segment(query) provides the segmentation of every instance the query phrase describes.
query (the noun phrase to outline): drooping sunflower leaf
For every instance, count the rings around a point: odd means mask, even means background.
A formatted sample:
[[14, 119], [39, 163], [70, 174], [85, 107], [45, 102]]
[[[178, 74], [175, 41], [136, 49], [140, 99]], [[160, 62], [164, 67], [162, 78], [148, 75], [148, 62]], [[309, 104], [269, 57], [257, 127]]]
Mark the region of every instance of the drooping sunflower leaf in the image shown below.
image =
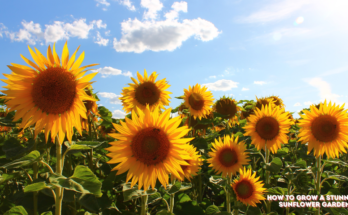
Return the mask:
[[36, 150], [34, 151], [33, 151], [21, 158], [15, 160], [0, 167], [8, 169], [24, 167], [25, 166], [30, 165], [40, 160], [40, 152]]
[[38, 183], [34, 183], [29, 185], [24, 188], [24, 192], [34, 192], [42, 190], [46, 188], [50, 188], [50, 186], [46, 186], [48, 185], [44, 182], [36, 182]]
[[6, 211], [4, 215], [28, 215], [28, 214], [24, 207], [22, 206], [17, 206], [13, 207], [9, 210], [7, 212]]

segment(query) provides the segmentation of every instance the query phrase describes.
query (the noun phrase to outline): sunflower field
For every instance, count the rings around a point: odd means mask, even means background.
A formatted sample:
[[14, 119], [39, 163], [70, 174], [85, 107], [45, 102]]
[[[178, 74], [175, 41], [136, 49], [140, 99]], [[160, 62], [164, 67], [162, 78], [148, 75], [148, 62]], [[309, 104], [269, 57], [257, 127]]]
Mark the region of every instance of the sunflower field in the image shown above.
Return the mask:
[[[77, 57], [78, 48], [70, 57], [66, 42], [60, 56], [49, 45], [46, 56], [29, 48], [33, 61], [21, 55], [26, 65], [11, 63], [11, 74], [4, 74], [6, 84], [0, 98], [0, 214], [37, 215], [78, 215], [82, 214], [123, 215], [210, 215], [243, 214], [247, 215], [272, 214], [348, 214], [347, 206], [337, 207], [295, 206], [308, 201], [304, 197], [343, 196], [343, 200], [332, 198], [334, 202], [348, 202], [348, 164], [347, 160], [348, 122], [347, 108], [327, 101], [310, 107], [301, 111], [299, 119], [294, 119], [291, 113], [287, 111], [282, 99], [277, 96], [238, 101], [229, 97], [215, 98], [207, 88], [198, 84], [184, 88], [182, 94], [175, 97], [182, 100], [182, 104], [173, 109], [168, 107], [171, 91], [166, 91], [170, 86], [165, 79], [155, 81], [158, 75], [155, 71], [149, 75], [144, 71], [143, 75], [138, 72], [128, 87], [123, 88], [121, 99], [124, 111], [128, 114], [124, 119], [114, 119], [111, 112], [103, 106], [97, 106], [98, 97], [93, 88], [93, 78], [97, 73], [85, 74], [95, 64], [83, 66], [84, 52]], [[304, 198], [288, 199], [284, 196], [299, 196]], [[278, 196], [277, 201], [268, 196]]]

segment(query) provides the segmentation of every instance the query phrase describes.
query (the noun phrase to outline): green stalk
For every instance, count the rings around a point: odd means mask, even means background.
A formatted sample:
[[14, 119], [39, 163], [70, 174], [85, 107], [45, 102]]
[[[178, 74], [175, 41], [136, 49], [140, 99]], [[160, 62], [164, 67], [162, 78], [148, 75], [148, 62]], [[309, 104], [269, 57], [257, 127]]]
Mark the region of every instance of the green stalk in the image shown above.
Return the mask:
[[93, 172], [94, 167], [93, 166], [93, 148], [91, 148], [89, 154], [89, 167]]
[[227, 186], [232, 186], [230, 185], [231, 183], [231, 179], [228, 174], [226, 177], [227, 180], [225, 192], [226, 192], [226, 204], [227, 212], [230, 213], [231, 213], [231, 206], [230, 191], [229, 193], [230, 188]]
[[[37, 215], [38, 213], [38, 192], [34, 192], [33, 195], [34, 211], [34, 215]], [[38, 164], [36, 161], [33, 165], [33, 180], [38, 179]], [[36, 150], [36, 147], [37, 143], [38, 142], [34, 141], [34, 145], [33, 150]]]
[[88, 126], [89, 130], [88, 128], [89, 132], [89, 137], [92, 138], [92, 133], [91, 118], [89, 114], [87, 117]]
[[[170, 194], [170, 212], [173, 213], [174, 205], [175, 192], [174, 194]], [[174, 185], [176, 181], [174, 178], [173, 174], [171, 174], [171, 181], [172, 185]]]
[[[321, 192], [321, 185], [320, 187], [321, 179], [321, 156], [318, 156], [317, 160], [316, 161], [317, 170], [316, 177], [316, 184], [315, 182], [317, 194], [319, 196]], [[320, 215], [320, 208], [317, 208], [316, 214], [319, 215]]]
[[[58, 137], [58, 135], [55, 140], [56, 150], [56, 155], [57, 159], [56, 166], [56, 174], [61, 175], [62, 173], [62, 146], [59, 142]], [[56, 195], [55, 208], [55, 215], [61, 215], [62, 209], [62, 205], [63, 193], [64, 189], [59, 187], [56, 187], [55, 190]]]
[[[267, 147], [267, 142], [266, 140], [265, 147], [265, 155], [266, 165], [269, 165], [270, 161], [269, 163], [269, 158], [270, 154], [269, 149]], [[265, 172], [265, 185], [270, 185], [270, 173], [267, 169]], [[271, 201], [266, 201], [266, 209], [267, 213], [270, 213], [271, 211]]]
[[143, 195], [141, 198], [141, 215], [146, 215], [147, 207], [148, 195]]

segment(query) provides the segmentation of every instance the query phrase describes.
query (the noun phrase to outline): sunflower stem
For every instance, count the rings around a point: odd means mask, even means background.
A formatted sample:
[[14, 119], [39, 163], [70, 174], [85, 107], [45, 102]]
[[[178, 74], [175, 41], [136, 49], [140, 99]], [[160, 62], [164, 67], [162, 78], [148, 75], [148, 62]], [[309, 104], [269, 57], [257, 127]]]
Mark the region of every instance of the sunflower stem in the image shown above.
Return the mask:
[[[56, 159], [57, 157], [56, 166], [56, 174], [61, 175], [62, 173], [62, 146], [59, 142], [58, 135], [55, 140], [56, 150]], [[55, 204], [55, 215], [61, 215], [62, 209], [62, 205], [63, 193], [64, 189], [59, 187], [56, 187], [55, 190], [56, 195]]]
[[[34, 215], [37, 215], [38, 211], [38, 192], [34, 192], [33, 195], [34, 212]], [[33, 180], [39, 179], [38, 178], [38, 164], [36, 161], [33, 165]], [[34, 145], [33, 150], [36, 150], [36, 147], [37, 143], [34, 139]]]
[[141, 198], [141, 215], [146, 215], [147, 208], [148, 196], [149, 195], [143, 195]]
[[229, 187], [231, 183], [231, 179], [228, 174], [226, 177], [227, 180], [226, 187], [225, 191], [226, 189], [226, 204], [227, 212], [230, 213], [231, 213], [231, 205], [230, 194], [229, 190], [230, 191]]
[[[316, 161], [317, 170], [316, 177], [316, 187], [317, 195], [319, 196], [321, 192], [321, 156], [318, 156], [318, 157]], [[318, 208], [316, 212], [317, 215], [320, 215], [320, 208]]]
[[[170, 212], [173, 213], [174, 208], [174, 204], [175, 192], [174, 194], [170, 194]], [[172, 185], [174, 185], [176, 181], [172, 173], [171, 176], [171, 181]]]
[[[265, 157], [266, 165], [268, 166], [270, 162], [269, 161], [270, 153], [268, 148], [267, 147], [267, 141], [265, 144]], [[270, 186], [270, 171], [266, 170], [265, 173], [265, 184], [268, 189]], [[266, 209], [267, 213], [270, 213], [271, 211], [271, 201], [266, 201]]]

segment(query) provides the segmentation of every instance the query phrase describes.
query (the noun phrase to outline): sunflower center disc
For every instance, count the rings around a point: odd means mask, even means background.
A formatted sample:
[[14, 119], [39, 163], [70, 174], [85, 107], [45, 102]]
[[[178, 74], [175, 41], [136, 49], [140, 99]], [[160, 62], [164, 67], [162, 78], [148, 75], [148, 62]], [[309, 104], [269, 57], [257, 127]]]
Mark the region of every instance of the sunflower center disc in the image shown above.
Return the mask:
[[249, 181], [244, 180], [240, 182], [236, 185], [236, 191], [239, 197], [243, 199], [246, 199], [250, 197], [251, 196], [252, 196], [254, 189], [253, 191], [253, 187]]
[[263, 117], [257, 122], [256, 127], [256, 131], [262, 139], [267, 140], [271, 140], [277, 136], [279, 132], [279, 124], [277, 120], [271, 117]]
[[200, 110], [202, 109], [204, 105], [204, 101], [201, 96], [202, 95], [200, 95], [196, 93], [192, 93], [189, 97], [189, 103], [192, 109], [196, 110]]
[[150, 82], [144, 82], [137, 87], [135, 91], [135, 98], [140, 104], [145, 105], [147, 104], [152, 105], [158, 102], [158, 101], [160, 97], [160, 92], [158, 88], [154, 83]]
[[57, 67], [52, 68], [48, 68], [44, 71], [40, 72], [34, 80], [31, 94], [33, 99], [34, 104], [44, 112], [52, 114], [60, 114], [70, 109], [74, 101], [76, 94], [76, 85], [75, 77], [69, 72], [64, 69]]
[[222, 150], [219, 156], [219, 160], [222, 165], [226, 167], [229, 167], [237, 163], [238, 162], [238, 158], [237, 154], [235, 150], [228, 148], [226, 148]]
[[322, 142], [330, 142], [336, 139], [339, 133], [338, 123], [336, 118], [332, 116], [328, 115], [322, 115], [313, 120], [311, 129], [312, 129], [313, 136], [319, 141]]
[[237, 113], [237, 109], [236, 105], [232, 102], [228, 102], [224, 101], [225, 102], [219, 102], [219, 103], [216, 107], [216, 111], [221, 114], [223, 115], [227, 115], [226, 117], [222, 117], [226, 119], [236, 115], [235, 114]]
[[147, 165], [153, 165], [158, 163], [164, 160], [167, 156], [170, 147], [170, 143], [165, 133], [161, 130], [156, 128], [150, 127], [151, 128], [146, 128], [138, 132], [134, 137], [132, 141], [132, 145], [131, 146], [134, 157], [142, 162]]

